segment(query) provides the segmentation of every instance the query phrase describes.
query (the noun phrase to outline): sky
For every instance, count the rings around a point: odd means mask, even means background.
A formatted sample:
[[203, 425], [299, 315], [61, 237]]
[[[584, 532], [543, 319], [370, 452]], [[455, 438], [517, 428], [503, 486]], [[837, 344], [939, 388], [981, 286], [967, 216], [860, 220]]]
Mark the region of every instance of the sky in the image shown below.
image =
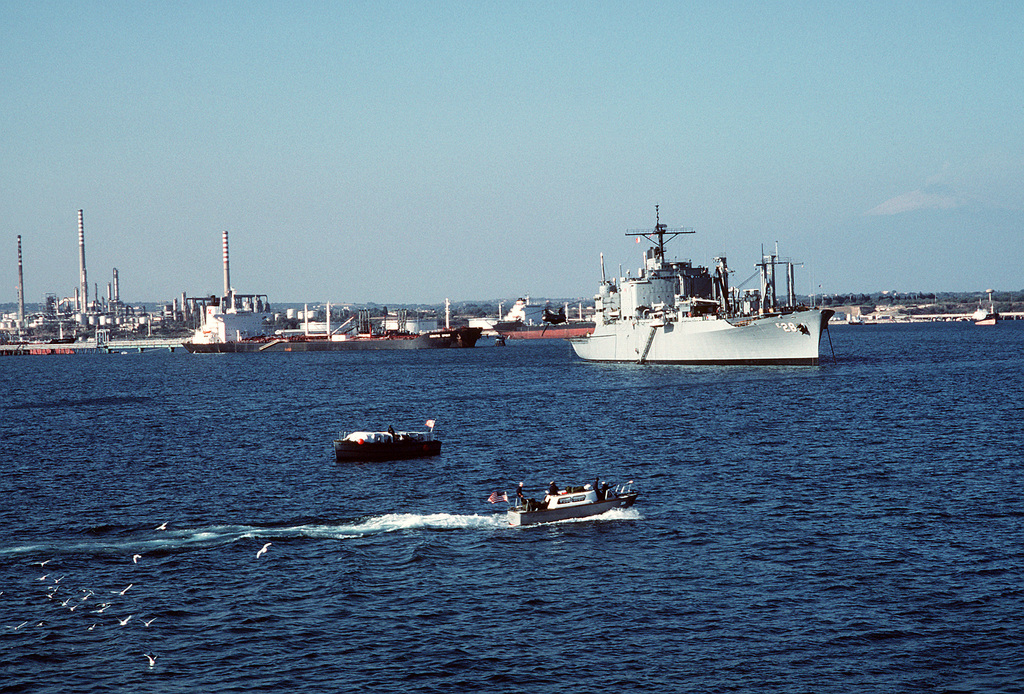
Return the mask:
[[40, 302], [47, 293], [71, 297], [78, 282], [77, 213], [83, 209], [88, 276], [104, 296], [114, 267], [126, 301], [208, 295], [222, 291], [221, 231], [229, 231], [232, 283], [238, 292], [267, 294], [271, 302], [427, 303], [514, 297], [593, 297], [603, 252], [609, 275], [641, 265], [641, 248], [624, 232], [661, 222], [697, 231], [672, 241], [667, 253], [705, 265], [725, 253], [737, 285], [753, 273], [763, 247], [797, 263], [798, 293], [1019, 290], [1024, 288], [1024, 49], [1024, 3], [919, 1], [851, 2], [458, 2], [340, 2], [61, 2], [0, 0], [0, 304], [17, 300], [17, 236], [22, 235], [26, 302]]

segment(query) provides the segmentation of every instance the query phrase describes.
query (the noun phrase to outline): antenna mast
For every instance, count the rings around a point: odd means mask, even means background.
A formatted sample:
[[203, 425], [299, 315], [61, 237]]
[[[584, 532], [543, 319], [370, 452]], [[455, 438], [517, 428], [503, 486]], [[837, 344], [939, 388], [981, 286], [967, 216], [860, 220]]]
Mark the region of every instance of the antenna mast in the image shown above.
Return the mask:
[[664, 258], [665, 235], [669, 235], [669, 240], [680, 234], [691, 234], [696, 232], [693, 228], [669, 228], [664, 224], [660, 223], [660, 216], [659, 205], [656, 204], [656, 224], [653, 231], [649, 229], [629, 229], [626, 233], [627, 236], [643, 236], [656, 246], [657, 250], [657, 254], [659, 258]]

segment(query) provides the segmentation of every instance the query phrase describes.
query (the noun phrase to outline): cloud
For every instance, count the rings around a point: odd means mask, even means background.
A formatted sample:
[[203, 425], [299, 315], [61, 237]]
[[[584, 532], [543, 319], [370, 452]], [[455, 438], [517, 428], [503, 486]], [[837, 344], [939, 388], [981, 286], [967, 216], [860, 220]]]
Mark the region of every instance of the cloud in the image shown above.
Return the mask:
[[915, 190], [896, 196], [865, 212], [866, 215], [879, 216], [894, 215], [917, 210], [928, 209], [953, 209], [962, 205], [963, 201], [959, 197], [944, 191]]

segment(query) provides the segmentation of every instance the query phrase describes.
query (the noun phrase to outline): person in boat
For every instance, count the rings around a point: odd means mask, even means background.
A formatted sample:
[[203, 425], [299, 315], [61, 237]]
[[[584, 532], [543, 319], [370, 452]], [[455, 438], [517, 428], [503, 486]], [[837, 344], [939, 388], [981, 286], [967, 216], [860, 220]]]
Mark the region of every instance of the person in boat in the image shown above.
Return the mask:
[[597, 476], [594, 483], [593, 488], [596, 494], [596, 500], [600, 501], [604, 498], [600, 486], [600, 480], [599, 476]]
[[607, 499], [609, 494], [609, 484], [605, 481], [599, 493], [599, 499]]
[[395, 436], [395, 431], [392, 425], [389, 424], [387, 431], [394, 438]]
[[558, 495], [559, 489], [556, 483], [553, 480], [550, 485], [547, 493], [552, 496]]
[[517, 497], [520, 505], [524, 507], [526, 511], [536, 510], [537, 502], [533, 499], [526, 497], [523, 490], [523, 484], [521, 481], [516, 492]]

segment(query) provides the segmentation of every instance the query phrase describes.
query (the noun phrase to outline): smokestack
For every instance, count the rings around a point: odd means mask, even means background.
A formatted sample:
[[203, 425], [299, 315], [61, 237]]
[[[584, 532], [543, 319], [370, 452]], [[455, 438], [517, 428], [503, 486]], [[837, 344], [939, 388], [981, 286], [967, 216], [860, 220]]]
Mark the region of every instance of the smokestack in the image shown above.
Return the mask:
[[80, 308], [84, 313], [88, 307], [88, 292], [85, 253], [84, 233], [83, 210], [79, 209], [78, 214], [79, 257], [80, 263], [80, 281], [81, 301]]
[[25, 319], [24, 298], [23, 270], [22, 261], [22, 254], [21, 235], [17, 235], [18, 255], [18, 326], [20, 330], [23, 327]]
[[113, 267], [112, 279], [113, 289], [113, 294], [112, 298], [114, 303], [116, 304], [120, 302], [119, 293], [119, 284], [118, 269]]
[[224, 282], [224, 295], [225, 297], [229, 296], [230, 292], [229, 258], [228, 243], [228, 233], [225, 229], [222, 233], [223, 260]]

